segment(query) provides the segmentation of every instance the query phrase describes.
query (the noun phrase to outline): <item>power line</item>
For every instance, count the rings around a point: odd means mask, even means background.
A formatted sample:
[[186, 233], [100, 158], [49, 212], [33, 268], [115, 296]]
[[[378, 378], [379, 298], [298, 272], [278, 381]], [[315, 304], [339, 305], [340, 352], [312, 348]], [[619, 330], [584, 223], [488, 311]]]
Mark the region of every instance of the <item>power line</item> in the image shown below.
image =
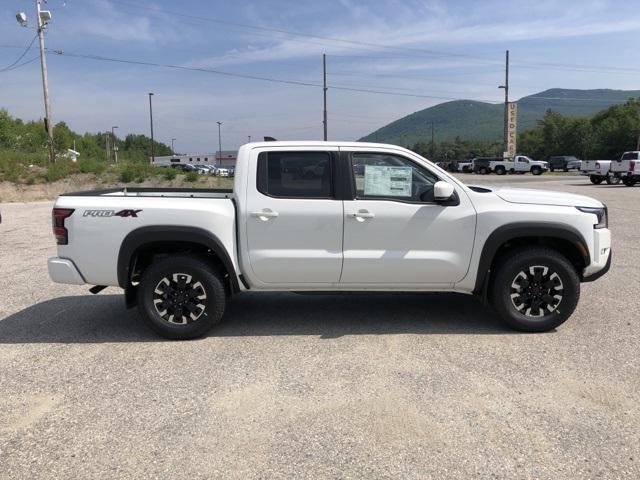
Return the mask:
[[22, 53], [13, 63], [4, 68], [0, 69], [0, 72], [8, 71], [9, 70], [20, 62], [32, 47], [37, 37], [37, 33], [31, 40]]
[[[302, 81], [235, 73], [218, 70], [199, 67], [189, 67], [180, 65], [168, 64], [138, 60], [132, 60], [92, 55], [65, 52], [61, 50], [54, 50], [57, 55], [101, 61], [165, 68], [216, 74], [223, 76], [263, 81], [274, 83], [323, 88], [323, 84]], [[425, 98], [450, 101], [457, 100], [466, 100], [466, 99], [442, 96], [397, 92], [372, 88], [358, 88], [346, 86], [332, 85], [328, 88], [339, 90], [387, 95], [402, 96], [418, 98]]]
[[15, 70], [38, 60], [40, 56], [36, 56], [28, 60], [18, 64], [11, 67], [7, 67], [1, 70], [0, 69], [0, 73], [3, 73]]

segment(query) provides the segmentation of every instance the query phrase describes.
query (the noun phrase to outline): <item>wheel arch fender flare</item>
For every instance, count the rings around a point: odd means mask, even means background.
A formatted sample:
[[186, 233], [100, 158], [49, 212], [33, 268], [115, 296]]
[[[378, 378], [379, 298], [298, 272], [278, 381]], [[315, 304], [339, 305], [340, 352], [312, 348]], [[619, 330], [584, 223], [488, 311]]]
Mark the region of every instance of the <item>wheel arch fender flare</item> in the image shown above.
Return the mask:
[[199, 244], [209, 249], [217, 256], [229, 275], [232, 290], [236, 292], [240, 290], [237, 275], [233, 263], [225, 246], [215, 234], [199, 227], [163, 225], [141, 227], [130, 232], [124, 239], [120, 247], [117, 263], [117, 274], [119, 286], [126, 289], [128, 287], [134, 260], [138, 251], [146, 245], [159, 242], [185, 242], [193, 244]]
[[585, 239], [579, 231], [568, 225], [546, 222], [517, 222], [499, 227], [490, 234], [483, 246], [479, 261], [474, 290], [475, 294], [482, 294], [488, 283], [491, 268], [500, 248], [508, 242], [524, 238], [532, 238], [564, 241], [570, 243], [576, 249], [583, 261], [585, 266], [590, 264], [589, 251]]

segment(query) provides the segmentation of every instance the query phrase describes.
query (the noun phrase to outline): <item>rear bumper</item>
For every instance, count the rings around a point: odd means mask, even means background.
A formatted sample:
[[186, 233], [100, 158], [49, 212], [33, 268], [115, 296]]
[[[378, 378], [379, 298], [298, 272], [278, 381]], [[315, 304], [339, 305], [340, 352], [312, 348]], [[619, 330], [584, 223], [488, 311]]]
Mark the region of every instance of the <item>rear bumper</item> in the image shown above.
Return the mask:
[[67, 284], [82, 285], [86, 283], [80, 272], [71, 260], [58, 257], [50, 257], [48, 260], [48, 270], [51, 280], [57, 283]]
[[610, 268], [612, 256], [611, 247], [611, 234], [610, 230], [605, 228], [606, 229], [594, 229], [594, 250], [592, 254], [591, 262], [583, 271], [583, 281], [587, 282], [595, 280], [607, 273]]

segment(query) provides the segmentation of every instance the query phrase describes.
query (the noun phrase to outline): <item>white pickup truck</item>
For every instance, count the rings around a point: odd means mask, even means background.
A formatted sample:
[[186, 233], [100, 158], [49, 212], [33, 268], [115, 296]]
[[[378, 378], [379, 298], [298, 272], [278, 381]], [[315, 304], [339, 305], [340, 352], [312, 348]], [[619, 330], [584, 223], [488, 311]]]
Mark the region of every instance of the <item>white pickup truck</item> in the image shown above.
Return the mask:
[[93, 294], [105, 286], [123, 287], [127, 306], [137, 305], [149, 325], [165, 337], [183, 339], [201, 336], [222, 319], [227, 297], [243, 291], [345, 292], [368, 291], [457, 292], [476, 295], [487, 301], [510, 327], [526, 331], [545, 331], [557, 327], [571, 315], [579, 301], [580, 283], [597, 279], [610, 268], [611, 242], [606, 206], [594, 198], [558, 192], [469, 186], [410, 150], [391, 145], [333, 142], [266, 142], [246, 144], [239, 149], [233, 190], [119, 189], [64, 194], [57, 199], [53, 211], [53, 229], [58, 246], [57, 256], [48, 260], [49, 273], [54, 282], [93, 285]]
[[535, 175], [540, 175], [548, 170], [548, 163], [544, 161], [538, 161], [522, 155], [516, 155], [512, 160], [508, 160], [495, 162], [491, 162], [491, 170], [500, 175], [507, 173], [525, 173], [529, 172]]
[[611, 171], [613, 175], [621, 178], [623, 183], [627, 186], [633, 186], [640, 181], [640, 151], [631, 151], [623, 153], [619, 160], [615, 160], [611, 162]]
[[598, 185], [604, 181], [608, 184], [613, 185], [620, 183], [621, 177], [617, 175], [613, 175], [610, 171], [612, 162], [611, 160], [582, 160], [580, 168], [580, 174], [589, 177], [591, 183]]

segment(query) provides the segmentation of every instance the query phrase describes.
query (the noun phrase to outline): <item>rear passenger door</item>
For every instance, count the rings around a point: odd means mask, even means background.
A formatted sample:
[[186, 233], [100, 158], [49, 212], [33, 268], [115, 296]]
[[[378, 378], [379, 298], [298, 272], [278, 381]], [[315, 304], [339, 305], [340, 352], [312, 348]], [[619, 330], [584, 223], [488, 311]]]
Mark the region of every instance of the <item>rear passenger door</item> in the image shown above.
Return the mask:
[[325, 285], [339, 282], [342, 267], [343, 201], [336, 199], [335, 176], [338, 153], [337, 148], [317, 147], [300, 151], [298, 146], [296, 150], [283, 148], [261, 151], [250, 164], [249, 181], [257, 183], [248, 185], [246, 204], [246, 230], [249, 262], [253, 280], [266, 285], [281, 287], [309, 284]]

